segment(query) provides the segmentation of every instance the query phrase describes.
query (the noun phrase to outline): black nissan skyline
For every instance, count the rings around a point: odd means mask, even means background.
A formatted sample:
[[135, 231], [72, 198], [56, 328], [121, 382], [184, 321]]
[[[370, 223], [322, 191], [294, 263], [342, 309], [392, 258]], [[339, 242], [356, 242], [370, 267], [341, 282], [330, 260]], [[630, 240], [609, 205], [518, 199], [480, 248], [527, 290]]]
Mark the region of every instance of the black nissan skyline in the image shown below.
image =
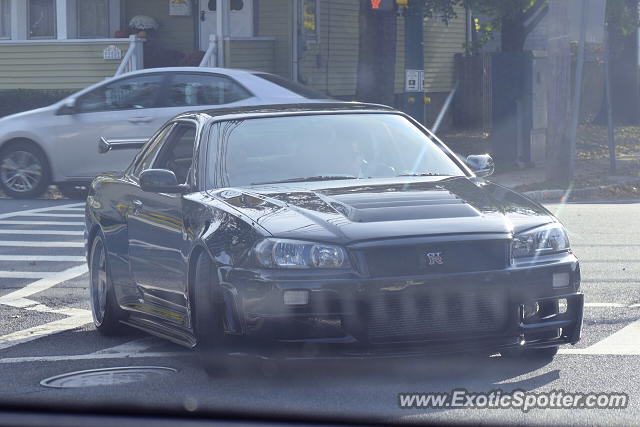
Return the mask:
[[[113, 336], [129, 325], [199, 351], [207, 369], [216, 370], [237, 354], [277, 358], [383, 357], [476, 351], [551, 360], [561, 344], [575, 344], [580, 338], [583, 310], [579, 262], [571, 250], [565, 229], [547, 209], [517, 193], [483, 179], [493, 171], [493, 162], [487, 154], [461, 159], [433, 134], [408, 115], [384, 106], [352, 103], [248, 107], [184, 113], [169, 121], [143, 146], [126, 171], [101, 175], [92, 182], [86, 208], [86, 242], [94, 323], [99, 332]], [[100, 151], [128, 148], [102, 140]]]

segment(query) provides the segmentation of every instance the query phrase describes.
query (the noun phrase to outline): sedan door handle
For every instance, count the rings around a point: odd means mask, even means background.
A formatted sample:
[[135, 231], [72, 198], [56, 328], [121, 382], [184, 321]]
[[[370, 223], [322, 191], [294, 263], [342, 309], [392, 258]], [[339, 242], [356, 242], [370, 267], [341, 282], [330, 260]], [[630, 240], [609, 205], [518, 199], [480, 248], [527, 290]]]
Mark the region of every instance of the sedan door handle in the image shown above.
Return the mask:
[[128, 121], [132, 123], [138, 124], [142, 124], [151, 122], [153, 119], [153, 117], [133, 117], [128, 120]]
[[136, 212], [142, 209], [143, 205], [143, 204], [140, 200], [136, 199], [135, 199], [131, 202], [133, 203], [134, 211], [135, 212]]

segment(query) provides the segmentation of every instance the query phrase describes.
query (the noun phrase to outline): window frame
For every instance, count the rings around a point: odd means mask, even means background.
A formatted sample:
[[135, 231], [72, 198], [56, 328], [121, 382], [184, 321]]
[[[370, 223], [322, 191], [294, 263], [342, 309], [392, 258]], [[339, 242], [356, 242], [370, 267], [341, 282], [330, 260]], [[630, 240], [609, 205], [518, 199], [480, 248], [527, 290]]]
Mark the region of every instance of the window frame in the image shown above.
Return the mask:
[[172, 129], [177, 123], [177, 121], [171, 121], [160, 128], [140, 150], [132, 162], [127, 171], [126, 174], [138, 180], [140, 173], [147, 169], [137, 170], [141, 165], [150, 155], [155, 156], [148, 163], [152, 165], [156, 160], [155, 158], [158, 154], [162, 147], [154, 154], [153, 152], [158, 145], [162, 145], [163, 141], [165, 141], [167, 136], [171, 133]]
[[28, 0], [26, 5], [27, 13], [27, 23], [26, 21], [27, 29], [27, 38], [31, 40], [53, 40], [57, 38], [57, 30], [58, 32], [57, 23], [57, 5], [56, 0], [50, 0], [53, 5], [53, 32], [52, 36], [31, 36], [31, 0]]
[[194, 139], [192, 150], [192, 161], [184, 183], [192, 187], [194, 183], [193, 180], [193, 173], [195, 168], [199, 135], [199, 127], [197, 122], [189, 119], [179, 119], [172, 122], [172, 127], [167, 133], [160, 144], [162, 145], [157, 151], [154, 158], [151, 163], [151, 169], [167, 169], [165, 168], [159, 168], [158, 162], [165, 160], [163, 157], [179, 140], [171, 140], [172, 135], [182, 126], [189, 126], [195, 128]]
[[[2, 35], [0, 32], [0, 40], [11, 40], [12, 36], [13, 24], [11, 18], [12, 8], [12, 4], [11, 0], [0, 0], [0, 24], [2, 21], [3, 12], [7, 13], [8, 17], [8, 24], [7, 28], [3, 28], [4, 31], [6, 31], [6, 35]], [[1, 5], [5, 5], [6, 11], [4, 9]]]
[[76, 1], [74, 6], [75, 12], [75, 24], [76, 38], [81, 39], [109, 38], [111, 25], [111, 0], [102, 0], [106, 3], [105, 26], [106, 30], [104, 34], [100, 35], [85, 36], [81, 35], [80, 31], [81, 27], [80, 18], [80, 3], [83, 0]]

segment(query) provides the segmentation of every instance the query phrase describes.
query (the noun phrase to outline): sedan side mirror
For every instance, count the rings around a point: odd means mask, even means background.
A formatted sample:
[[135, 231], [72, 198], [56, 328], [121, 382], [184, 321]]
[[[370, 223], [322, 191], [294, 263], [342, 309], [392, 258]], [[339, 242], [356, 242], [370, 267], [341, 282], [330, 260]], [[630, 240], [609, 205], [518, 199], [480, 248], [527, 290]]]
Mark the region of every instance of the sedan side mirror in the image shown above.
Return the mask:
[[148, 192], [171, 193], [176, 193], [183, 194], [187, 192], [189, 188], [187, 184], [178, 184], [177, 179], [173, 171], [162, 169], [148, 169], [141, 172], [139, 180], [141, 190]]
[[476, 175], [478, 177], [486, 177], [492, 175], [494, 172], [494, 161], [489, 154], [483, 154], [479, 155], [469, 155], [466, 159], [466, 163], [469, 167]]
[[72, 98], [68, 100], [57, 110], [56, 114], [59, 115], [70, 115], [75, 114], [77, 113], [77, 109], [76, 100]]

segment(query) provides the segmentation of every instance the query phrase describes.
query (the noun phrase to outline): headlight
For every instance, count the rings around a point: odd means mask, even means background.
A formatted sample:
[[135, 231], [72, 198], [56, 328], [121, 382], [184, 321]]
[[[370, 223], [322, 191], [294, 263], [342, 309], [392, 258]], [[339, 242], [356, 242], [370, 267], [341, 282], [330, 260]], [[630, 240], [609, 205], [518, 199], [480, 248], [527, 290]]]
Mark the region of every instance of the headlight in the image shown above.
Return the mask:
[[556, 223], [550, 224], [528, 231], [519, 234], [514, 237], [511, 244], [511, 254], [512, 258], [530, 257], [568, 250], [570, 247], [567, 235], [562, 225]]
[[342, 247], [318, 243], [281, 239], [272, 239], [268, 238], [263, 240], [257, 244], [254, 250], [258, 262], [263, 266], [269, 268], [282, 268], [305, 269], [312, 268], [335, 269], [342, 269], [351, 267], [346, 251]]

